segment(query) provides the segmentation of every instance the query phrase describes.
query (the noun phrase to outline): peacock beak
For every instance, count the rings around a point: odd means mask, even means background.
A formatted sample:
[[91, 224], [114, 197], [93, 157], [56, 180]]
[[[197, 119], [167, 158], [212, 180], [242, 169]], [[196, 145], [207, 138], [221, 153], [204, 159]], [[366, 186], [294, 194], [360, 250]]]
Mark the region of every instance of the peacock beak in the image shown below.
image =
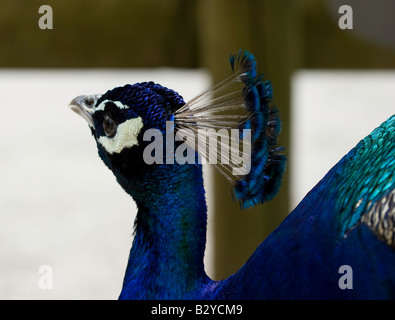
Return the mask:
[[97, 94], [92, 94], [94, 95], [82, 95], [75, 98], [71, 101], [69, 105], [72, 110], [78, 114], [87, 121], [90, 127], [94, 127], [92, 118], [92, 114], [93, 114], [95, 110], [95, 106], [98, 100], [100, 99], [101, 95]]

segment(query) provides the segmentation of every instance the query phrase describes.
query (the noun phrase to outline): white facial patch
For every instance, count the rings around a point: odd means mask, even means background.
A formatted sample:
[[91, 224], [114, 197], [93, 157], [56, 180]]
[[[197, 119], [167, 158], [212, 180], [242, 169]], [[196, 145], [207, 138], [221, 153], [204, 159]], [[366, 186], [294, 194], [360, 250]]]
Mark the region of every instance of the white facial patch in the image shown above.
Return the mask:
[[112, 102], [114, 104], [120, 109], [127, 109], [128, 107], [129, 106], [125, 105], [118, 101], [105, 100], [101, 102], [97, 108], [95, 108], [95, 112], [98, 111], [104, 111], [105, 107], [108, 102]]
[[116, 134], [114, 137], [110, 138], [106, 136], [101, 136], [97, 141], [111, 154], [116, 153], [120, 153], [123, 149], [132, 147], [139, 144], [137, 139], [138, 135], [143, 127], [143, 122], [141, 117], [136, 117], [138, 118], [133, 118], [126, 121], [118, 125]]

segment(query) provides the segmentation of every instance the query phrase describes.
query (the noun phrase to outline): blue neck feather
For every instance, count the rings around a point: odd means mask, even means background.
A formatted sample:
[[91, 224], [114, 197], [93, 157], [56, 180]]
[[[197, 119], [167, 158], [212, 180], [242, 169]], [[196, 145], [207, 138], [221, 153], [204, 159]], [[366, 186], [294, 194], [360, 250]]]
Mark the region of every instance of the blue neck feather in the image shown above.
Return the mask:
[[203, 260], [206, 240], [206, 230], [207, 212], [203, 186], [202, 169], [200, 165], [155, 165], [150, 167], [151, 171], [149, 175], [145, 175], [142, 182], [143, 192], [134, 190], [125, 190], [132, 195], [138, 206], [138, 212], [135, 225], [135, 235], [129, 258], [120, 299], [156, 299], [160, 298], [177, 299], [184, 297], [186, 293], [192, 294], [200, 285], [208, 280], [204, 270]]

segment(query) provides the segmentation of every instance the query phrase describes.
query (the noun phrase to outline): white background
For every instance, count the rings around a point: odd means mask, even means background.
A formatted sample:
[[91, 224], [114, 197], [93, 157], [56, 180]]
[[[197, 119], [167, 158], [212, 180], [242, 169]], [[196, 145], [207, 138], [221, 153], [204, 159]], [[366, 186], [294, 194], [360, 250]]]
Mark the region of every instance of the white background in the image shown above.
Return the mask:
[[292, 79], [291, 134], [291, 147], [288, 164], [291, 168], [291, 209], [295, 207], [311, 188], [352, 148], [362, 139], [388, 118], [395, 113], [395, 72], [385, 71], [298, 71]]

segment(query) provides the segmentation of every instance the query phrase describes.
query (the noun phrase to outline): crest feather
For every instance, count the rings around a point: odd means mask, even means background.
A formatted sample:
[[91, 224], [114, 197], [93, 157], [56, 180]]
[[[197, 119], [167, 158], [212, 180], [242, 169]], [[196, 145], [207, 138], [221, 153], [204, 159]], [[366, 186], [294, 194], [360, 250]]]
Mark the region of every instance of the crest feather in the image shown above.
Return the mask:
[[[278, 136], [281, 129], [281, 124], [278, 114], [278, 110], [270, 106], [272, 98], [272, 86], [269, 80], [263, 81], [263, 75], [258, 75], [256, 61], [254, 55], [247, 51], [240, 50], [237, 55], [230, 55], [230, 63], [233, 73], [223, 81], [208, 89], [189, 101], [175, 112], [174, 118], [176, 131], [184, 135], [192, 132], [206, 139], [218, 140], [221, 152], [211, 153], [203, 146], [191, 139], [186, 140], [190, 147], [194, 148], [203, 159], [215, 165], [218, 170], [232, 183], [234, 197], [239, 201], [242, 208], [247, 208], [272, 199], [278, 192], [285, 169], [286, 157], [280, 153], [283, 149], [276, 146]], [[240, 158], [247, 160], [240, 163]], [[226, 140], [227, 136], [232, 142]]]

